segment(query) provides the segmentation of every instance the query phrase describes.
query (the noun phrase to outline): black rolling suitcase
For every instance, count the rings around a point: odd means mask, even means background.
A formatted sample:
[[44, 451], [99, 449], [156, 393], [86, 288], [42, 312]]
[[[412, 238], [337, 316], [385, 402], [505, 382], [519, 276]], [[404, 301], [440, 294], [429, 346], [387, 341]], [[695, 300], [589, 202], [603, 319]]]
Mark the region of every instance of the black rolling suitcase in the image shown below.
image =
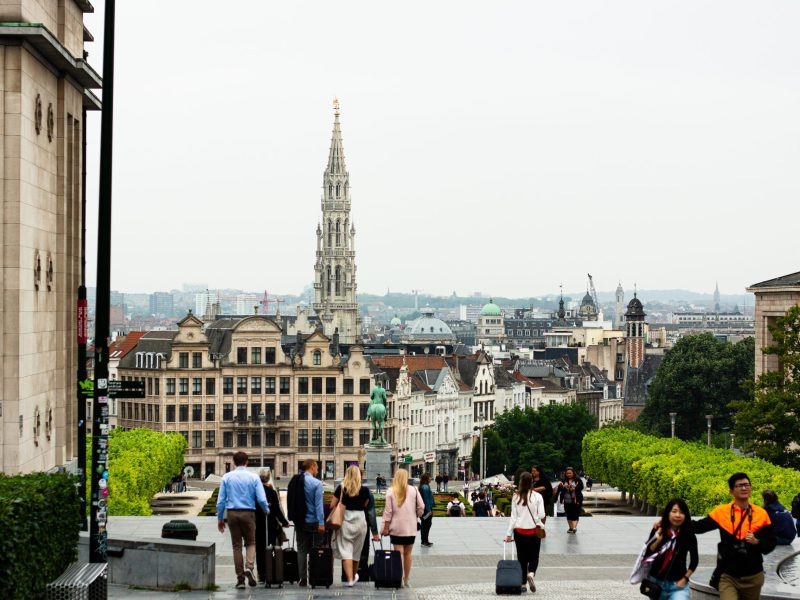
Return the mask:
[[294, 533], [293, 536], [292, 546], [282, 549], [283, 565], [283, 581], [293, 583], [299, 582], [299, 578], [298, 554], [294, 546]]
[[[498, 562], [496, 570], [496, 594], [513, 594], [517, 595], [521, 594], [522, 584], [522, 570], [520, 562], [514, 558], [514, 542], [503, 542], [503, 559]], [[512, 560], [506, 560], [506, 543], [512, 543]]]
[[312, 548], [309, 554], [308, 569], [308, 585], [313, 588], [318, 587], [330, 587], [333, 583], [333, 553], [331, 548], [323, 546]]
[[381, 538], [381, 546], [380, 550], [375, 549], [375, 556], [373, 568], [374, 580], [376, 589], [383, 588], [393, 588], [400, 589], [402, 585], [403, 572], [401, 556], [399, 551], [395, 550], [384, 550]]
[[265, 553], [265, 564], [266, 568], [265, 581], [265, 587], [269, 588], [273, 586], [282, 587], [284, 580], [284, 551], [281, 547], [267, 546]]

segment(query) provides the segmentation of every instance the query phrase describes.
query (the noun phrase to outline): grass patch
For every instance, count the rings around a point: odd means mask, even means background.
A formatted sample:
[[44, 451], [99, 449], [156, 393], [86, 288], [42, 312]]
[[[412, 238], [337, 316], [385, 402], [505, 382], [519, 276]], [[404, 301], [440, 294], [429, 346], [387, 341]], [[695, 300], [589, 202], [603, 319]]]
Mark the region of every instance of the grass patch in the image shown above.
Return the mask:
[[184, 581], [176, 582], [172, 589], [173, 592], [191, 591], [191, 586], [188, 582]]

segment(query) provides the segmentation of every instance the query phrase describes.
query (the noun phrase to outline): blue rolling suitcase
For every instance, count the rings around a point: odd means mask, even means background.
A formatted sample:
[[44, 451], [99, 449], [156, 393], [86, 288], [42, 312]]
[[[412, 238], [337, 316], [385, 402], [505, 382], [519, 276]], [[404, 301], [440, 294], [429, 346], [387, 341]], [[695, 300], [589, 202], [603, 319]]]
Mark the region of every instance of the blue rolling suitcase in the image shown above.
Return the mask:
[[395, 550], [384, 550], [381, 538], [381, 546], [380, 550], [374, 549], [374, 540], [373, 546], [375, 557], [373, 567], [374, 580], [376, 589], [385, 588], [391, 588], [400, 589], [402, 586], [403, 572], [401, 556], [399, 551]]
[[[517, 595], [521, 594], [522, 584], [522, 570], [520, 562], [514, 558], [514, 542], [503, 542], [503, 559], [498, 562], [496, 570], [496, 594], [513, 594]], [[512, 560], [506, 560], [506, 543], [512, 543]]]

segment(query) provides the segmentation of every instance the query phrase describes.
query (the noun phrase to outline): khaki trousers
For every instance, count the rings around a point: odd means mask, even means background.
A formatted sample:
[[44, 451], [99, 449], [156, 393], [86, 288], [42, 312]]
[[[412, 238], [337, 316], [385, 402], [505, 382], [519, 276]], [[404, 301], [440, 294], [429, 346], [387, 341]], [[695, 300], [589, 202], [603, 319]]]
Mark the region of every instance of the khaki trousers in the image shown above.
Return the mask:
[[764, 583], [765, 575], [763, 572], [754, 575], [739, 577], [733, 577], [728, 574], [722, 574], [720, 580], [719, 588], [720, 600], [758, 600], [760, 597], [760, 592]]
[[[234, 562], [237, 580], [243, 581], [245, 576], [244, 571], [245, 568], [252, 570], [254, 566], [255, 555], [256, 551], [255, 534], [255, 511], [229, 509], [227, 519], [232, 541]], [[242, 549], [243, 541], [246, 548], [246, 558], [244, 566], [243, 564]]]

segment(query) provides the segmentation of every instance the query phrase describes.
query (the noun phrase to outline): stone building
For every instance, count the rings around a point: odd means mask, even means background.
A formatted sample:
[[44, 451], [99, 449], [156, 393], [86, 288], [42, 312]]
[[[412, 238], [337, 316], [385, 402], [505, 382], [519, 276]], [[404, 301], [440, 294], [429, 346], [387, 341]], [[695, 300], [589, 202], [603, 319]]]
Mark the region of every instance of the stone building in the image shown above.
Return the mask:
[[[375, 382], [372, 367], [361, 346], [352, 345], [344, 356], [335, 337], [331, 339], [318, 331], [308, 335], [300, 334], [293, 345], [283, 345], [281, 328], [268, 316], [221, 317], [206, 326], [190, 312], [178, 325], [178, 331], [151, 331], [139, 339], [136, 347], [119, 362], [119, 378], [146, 382], [145, 400], [119, 400], [118, 426], [123, 428], [146, 427], [159, 431], [178, 431], [187, 438], [186, 462], [198, 475], [221, 474], [232, 468], [232, 454], [239, 449], [249, 453], [252, 466], [262, 465], [272, 467], [278, 478], [294, 475], [303, 459], [319, 457], [326, 478], [342, 477], [347, 466], [362, 462], [361, 449], [370, 439], [370, 426], [366, 419], [370, 391]], [[387, 437], [391, 441], [395, 433], [387, 427]]]
[[503, 343], [506, 339], [504, 321], [504, 317], [499, 306], [490, 299], [490, 302], [484, 305], [478, 318], [477, 327], [477, 333], [476, 337], [479, 344], [493, 345]]
[[2, 232], [0, 236], [0, 317], [2, 324], [0, 360], [3, 369], [0, 393], [0, 469], [8, 474], [75, 466], [77, 425], [77, 381], [76, 308], [80, 269], [83, 145], [86, 110], [99, 110], [101, 104], [89, 90], [101, 88], [100, 76], [85, 61], [84, 42], [93, 40], [83, 23], [83, 14], [94, 10], [87, 0], [4, 0], [0, 5], [0, 64], [3, 72], [2, 119]]
[[751, 285], [747, 291], [755, 294], [755, 378], [764, 372], [778, 370], [779, 366], [777, 357], [773, 355], [766, 355], [760, 350], [774, 342], [768, 328], [776, 323], [777, 318], [784, 316], [790, 307], [800, 304], [800, 271]]

